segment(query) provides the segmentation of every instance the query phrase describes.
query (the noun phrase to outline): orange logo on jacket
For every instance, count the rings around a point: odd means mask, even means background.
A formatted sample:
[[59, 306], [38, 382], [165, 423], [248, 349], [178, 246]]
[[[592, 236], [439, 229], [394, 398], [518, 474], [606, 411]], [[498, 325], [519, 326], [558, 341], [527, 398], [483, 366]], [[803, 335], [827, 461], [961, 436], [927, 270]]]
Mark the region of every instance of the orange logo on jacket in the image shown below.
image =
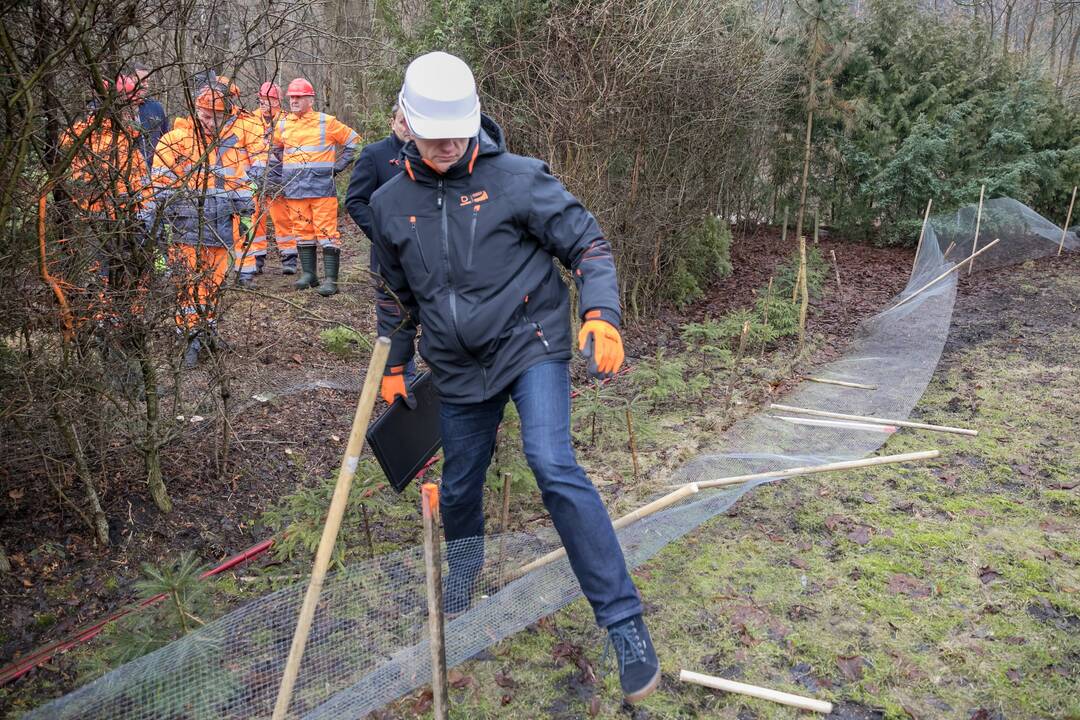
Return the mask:
[[460, 195], [460, 206], [465, 207], [474, 204], [478, 204], [489, 200], [489, 196], [486, 190], [480, 190], [482, 191], [475, 192], [470, 195]]

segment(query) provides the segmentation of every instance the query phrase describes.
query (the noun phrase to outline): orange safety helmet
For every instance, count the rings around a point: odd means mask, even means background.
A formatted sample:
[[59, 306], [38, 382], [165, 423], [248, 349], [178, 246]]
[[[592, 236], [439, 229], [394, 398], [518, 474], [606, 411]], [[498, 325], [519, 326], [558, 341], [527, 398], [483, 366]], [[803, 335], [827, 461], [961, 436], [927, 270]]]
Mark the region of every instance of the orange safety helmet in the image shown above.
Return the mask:
[[225, 93], [228, 91], [224, 85], [219, 84], [216, 86], [206, 86], [198, 93], [195, 104], [197, 108], [221, 112], [226, 112], [229, 110]]
[[228, 93], [236, 100], [239, 100], [241, 95], [239, 87], [234, 83], [231, 80], [228, 76], [217, 76], [217, 82], [228, 89]]
[[271, 81], [266, 81], [260, 87], [258, 96], [273, 99], [280, 99], [280, 87]]
[[303, 78], [296, 78], [289, 83], [287, 91], [287, 95], [290, 97], [315, 96], [314, 89], [310, 82]]

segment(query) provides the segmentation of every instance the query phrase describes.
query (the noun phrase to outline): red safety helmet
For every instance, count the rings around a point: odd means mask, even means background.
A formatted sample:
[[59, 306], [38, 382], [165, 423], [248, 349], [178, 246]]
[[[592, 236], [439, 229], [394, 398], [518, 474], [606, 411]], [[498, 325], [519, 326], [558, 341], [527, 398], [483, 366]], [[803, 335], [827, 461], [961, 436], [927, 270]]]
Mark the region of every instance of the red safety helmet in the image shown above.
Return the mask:
[[130, 100], [136, 98], [136, 91], [138, 84], [137, 78], [130, 76], [120, 75], [116, 77], [115, 88], [118, 96]]
[[267, 81], [260, 86], [259, 92], [259, 96], [274, 99], [280, 99], [280, 87], [273, 82]]
[[315, 96], [314, 89], [310, 82], [303, 78], [296, 78], [289, 83], [287, 91], [287, 95], [290, 97]]

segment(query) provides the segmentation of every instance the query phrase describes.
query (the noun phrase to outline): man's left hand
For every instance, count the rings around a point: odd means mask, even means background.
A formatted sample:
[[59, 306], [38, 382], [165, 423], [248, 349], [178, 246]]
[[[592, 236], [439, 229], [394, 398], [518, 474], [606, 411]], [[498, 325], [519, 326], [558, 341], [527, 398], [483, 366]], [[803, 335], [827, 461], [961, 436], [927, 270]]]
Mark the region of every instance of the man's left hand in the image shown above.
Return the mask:
[[[621, 336], [617, 328], [606, 321], [597, 319], [587, 321], [583, 324], [578, 337], [579, 348], [587, 358], [592, 355], [598, 373], [602, 375], [610, 375], [618, 372], [624, 362], [624, 350]], [[591, 352], [589, 346], [590, 335], [592, 337]]]

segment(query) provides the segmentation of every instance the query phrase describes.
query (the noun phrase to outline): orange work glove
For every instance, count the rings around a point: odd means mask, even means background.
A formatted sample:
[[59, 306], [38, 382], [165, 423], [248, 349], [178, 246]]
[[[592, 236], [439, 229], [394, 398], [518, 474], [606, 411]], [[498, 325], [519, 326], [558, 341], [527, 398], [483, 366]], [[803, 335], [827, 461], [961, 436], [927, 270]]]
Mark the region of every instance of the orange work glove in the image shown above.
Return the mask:
[[624, 350], [621, 336], [617, 328], [607, 321], [596, 319], [585, 320], [578, 335], [579, 348], [587, 358], [591, 356], [597, 372], [602, 375], [608, 375], [613, 374], [619, 370], [624, 360]]
[[381, 384], [381, 395], [387, 404], [392, 404], [397, 396], [408, 398], [405, 380], [404, 370], [405, 366], [396, 366], [388, 369], [387, 373], [383, 378]]

